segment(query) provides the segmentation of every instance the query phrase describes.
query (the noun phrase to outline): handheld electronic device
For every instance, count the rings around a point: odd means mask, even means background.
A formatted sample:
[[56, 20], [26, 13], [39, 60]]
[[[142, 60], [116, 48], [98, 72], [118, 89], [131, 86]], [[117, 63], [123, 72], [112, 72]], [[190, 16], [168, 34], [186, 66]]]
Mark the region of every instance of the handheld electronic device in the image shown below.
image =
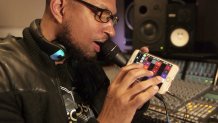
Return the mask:
[[134, 63], [142, 63], [144, 64], [144, 68], [148, 70], [153, 71], [154, 75], [151, 77], [144, 77], [139, 79], [145, 80], [153, 77], [154, 76], [161, 76], [163, 79], [162, 83], [159, 85], [158, 85], [160, 89], [159, 89], [158, 93], [161, 94], [162, 94], [166, 93], [171, 85], [172, 81], [175, 77], [178, 71], [179, 71], [179, 67], [176, 65], [170, 62], [156, 56], [152, 55], [148, 53], [143, 53], [139, 50], [135, 50], [129, 60], [127, 64], [128, 65]]

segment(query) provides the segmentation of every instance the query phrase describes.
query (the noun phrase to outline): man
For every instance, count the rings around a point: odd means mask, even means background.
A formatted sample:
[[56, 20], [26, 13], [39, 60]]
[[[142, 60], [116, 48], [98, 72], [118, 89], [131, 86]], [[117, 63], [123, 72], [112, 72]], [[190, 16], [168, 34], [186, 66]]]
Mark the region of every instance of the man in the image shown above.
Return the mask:
[[143, 69], [143, 64], [134, 64], [123, 67], [110, 85], [102, 69], [97, 65], [93, 59], [100, 50], [99, 44], [105, 42], [109, 37], [113, 37], [115, 34], [114, 26], [118, 20], [116, 16], [116, 0], [46, 0], [46, 8], [43, 16], [41, 20], [34, 20], [29, 27], [25, 28], [23, 32], [23, 38], [8, 37], [0, 43], [0, 122], [9, 123], [21, 123], [25, 122], [32, 123], [63, 123], [67, 122], [110, 123], [125, 123], [136, 122], [133, 119], [137, 111], [152, 97], [158, 92], [158, 85], [162, 79], [159, 77], [155, 77], [146, 81], [136, 83], [137, 79], [144, 76], [152, 76], [153, 73]]

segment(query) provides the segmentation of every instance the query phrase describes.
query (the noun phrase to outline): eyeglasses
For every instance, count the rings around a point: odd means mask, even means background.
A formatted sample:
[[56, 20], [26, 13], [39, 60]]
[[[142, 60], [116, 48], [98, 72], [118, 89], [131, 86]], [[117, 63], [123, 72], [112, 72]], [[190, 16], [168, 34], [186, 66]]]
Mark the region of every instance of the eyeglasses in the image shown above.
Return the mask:
[[95, 18], [98, 22], [105, 23], [109, 22], [110, 18], [112, 20], [113, 24], [114, 25], [116, 25], [117, 24], [119, 20], [118, 17], [113, 15], [111, 11], [107, 9], [103, 9], [95, 6], [89, 3], [84, 1], [85, 0], [76, 0], [81, 3], [87, 7], [95, 14]]

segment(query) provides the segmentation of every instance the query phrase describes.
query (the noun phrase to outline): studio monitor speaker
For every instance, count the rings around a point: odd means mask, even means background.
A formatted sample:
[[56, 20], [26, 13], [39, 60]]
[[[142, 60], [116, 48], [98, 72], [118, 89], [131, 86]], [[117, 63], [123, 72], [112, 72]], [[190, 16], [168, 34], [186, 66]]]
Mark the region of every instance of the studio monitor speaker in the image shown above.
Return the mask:
[[165, 48], [165, 43], [166, 27], [166, 20], [167, 0], [134, 0], [134, 17], [133, 26], [134, 30], [133, 35], [133, 48], [140, 48], [143, 46], [148, 46], [150, 50], [150, 52], [162, 52]]
[[133, 27], [134, 11], [134, 4], [133, 0], [124, 0], [125, 7], [124, 10], [125, 8], [124, 13], [125, 29], [125, 34], [126, 44], [127, 46], [131, 46], [132, 45], [133, 33]]
[[196, 6], [194, 3], [190, 4], [183, 4], [185, 5], [179, 4], [174, 3], [172, 4], [168, 4], [167, 11], [167, 39], [166, 37], [167, 45], [167, 52], [172, 53], [177, 53], [192, 52], [194, 49], [195, 33], [196, 15]]

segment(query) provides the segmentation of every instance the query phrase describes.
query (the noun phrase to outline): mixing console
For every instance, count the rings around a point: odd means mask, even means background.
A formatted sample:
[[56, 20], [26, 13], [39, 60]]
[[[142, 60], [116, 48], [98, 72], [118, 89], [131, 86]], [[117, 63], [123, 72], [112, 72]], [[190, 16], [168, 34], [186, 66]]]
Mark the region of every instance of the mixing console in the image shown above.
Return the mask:
[[[172, 94], [176, 95], [176, 98], [170, 95], [166, 94], [163, 95], [165, 100], [170, 118], [171, 123], [218, 123], [218, 85], [216, 85], [218, 76], [217, 71], [218, 66], [216, 63], [206, 62], [193, 61], [177, 60], [168, 60], [178, 65], [180, 69], [169, 90]], [[154, 98], [150, 100], [150, 105], [148, 111], [145, 112], [146, 117], [152, 118], [154, 119], [152, 123], [166, 123], [166, 111], [164, 107], [163, 103], [154, 97]], [[112, 69], [104, 67], [107, 72], [108, 70], [107, 75], [111, 76], [111, 81], [116, 74], [119, 70], [118, 66]]]
[[[170, 119], [172, 123], [182, 123], [186, 122], [203, 123], [218, 123], [218, 108], [217, 110], [218, 102], [218, 87], [215, 85], [213, 85], [217, 70], [217, 65], [213, 63], [208, 63], [192, 61], [190, 62], [173, 60], [171, 61], [180, 66], [180, 70], [177, 76], [173, 82], [171, 87], [170, 87], [169, 91], [177, 96], [176, 98], [170, 95], [166, 94], [164, 96], [165, 101], [167, 104], [167, 108], [170, 115]], [[144, 114], [150, 116], [154, 118], [158, 118], [162, 120], [166, 120], [165, 109], [163, 103], [156, 98], [153, 98], [150, 102], [149, 110]]]

